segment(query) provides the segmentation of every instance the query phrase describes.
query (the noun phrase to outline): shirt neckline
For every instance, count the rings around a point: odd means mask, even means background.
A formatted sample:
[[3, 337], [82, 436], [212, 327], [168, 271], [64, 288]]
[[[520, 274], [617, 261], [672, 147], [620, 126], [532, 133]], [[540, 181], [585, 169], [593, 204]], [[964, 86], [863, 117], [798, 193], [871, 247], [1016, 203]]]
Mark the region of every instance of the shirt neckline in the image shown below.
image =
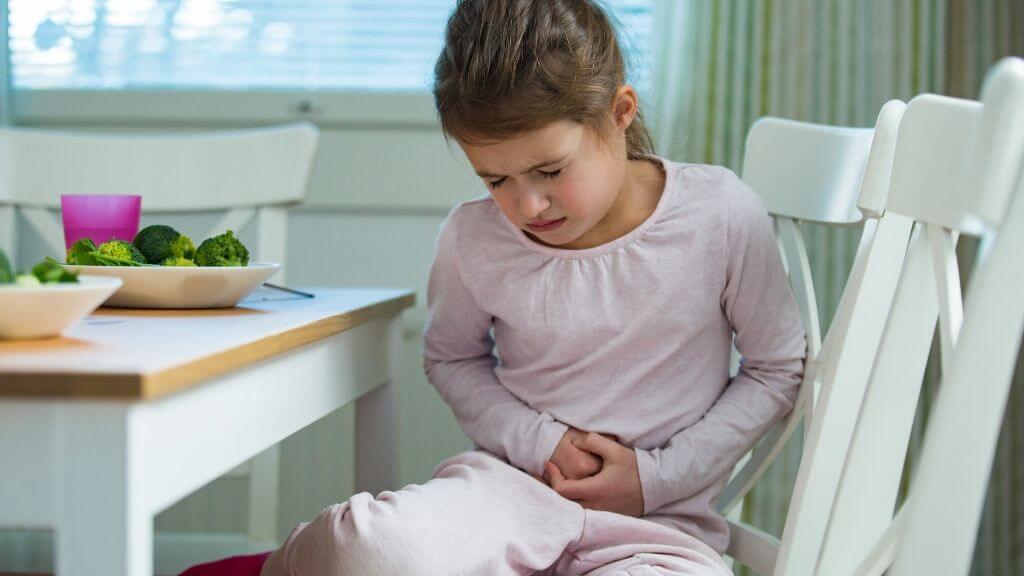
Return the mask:
[[553, 247], [538, 243], [533, 240], [521, 229], [508, 220], [504, 215], [499, 213], [499, 217], [515, 236], [519, 242], [531, 250], [545, 255], [568, 259], [583, 259], [609, 253], [640, 238], [652, 224], [658, 221], [668, 202], [668, 197], [674, 188], [675, 171], [664, 158], [654, 156], [649, 159], [659, 162], [665, 176], [664, 188], [653, 212], [642, 222], [624, 235], [605, 243], [593, 247], [582, 249], [569, 249]]

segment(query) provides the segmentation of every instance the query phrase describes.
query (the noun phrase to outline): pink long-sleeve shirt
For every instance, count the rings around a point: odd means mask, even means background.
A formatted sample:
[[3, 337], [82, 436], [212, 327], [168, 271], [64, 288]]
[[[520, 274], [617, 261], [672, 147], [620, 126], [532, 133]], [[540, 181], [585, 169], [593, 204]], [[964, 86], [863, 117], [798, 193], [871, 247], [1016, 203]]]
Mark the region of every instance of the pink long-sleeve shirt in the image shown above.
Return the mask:
[[[768, 429], [792, 408], [802, 376], [806, 339], [773, 236], [770, 220], [758, 197], [731, 171], [715, 166], [679, 164], [661, 160], [667, 179], [655, 211], [635, 229], [606, 244], [583, 250], [558, 249], [538, 244], [507, 220], [488, 196], [455, 207], [440, 231], [428, 288], [429, 319], [425, 334], [425, 371], [473, 442], [524, 470], [538, 476], [568, 427], [611, 434], [636, 451], [647, 519], [686, 530], [722, 553], [728, 542], [728, 526], [713, 507], [734, 466]], [[729, 361], [734, 332], [736, 346], [744, 359], [738, 375], [729, 379]]]

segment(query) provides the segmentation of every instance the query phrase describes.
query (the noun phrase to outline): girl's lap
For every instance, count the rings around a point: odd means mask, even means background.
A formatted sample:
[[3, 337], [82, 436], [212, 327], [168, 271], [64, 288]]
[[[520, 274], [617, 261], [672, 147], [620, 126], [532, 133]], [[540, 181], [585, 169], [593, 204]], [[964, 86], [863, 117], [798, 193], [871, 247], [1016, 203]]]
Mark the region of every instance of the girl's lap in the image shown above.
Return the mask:
[[[477, 574], [519, 576], [531, 575], [590, 574], [596, 576], [650, 574], [726, 575], [724, 564], [714, 551], [690, 535], [650, 521], [607, 512], [587, 510], [557, 494], [544, 483], [484, 451], [468, 451], [442, 461], [429, 482], [378, 495], [358, 494], [347, 502], [329, 507], [310, 523], [296, 528], [283, 549], [276, 552], [264, 573], [336, 574], [354, 571], [363, 574], [408, 574], [411, 565], [417, 574]], [[194, 568], [187, 576], [222, 574], [256, 576], [260, 569], [249, 566], [255, 557], [240, 557]]]

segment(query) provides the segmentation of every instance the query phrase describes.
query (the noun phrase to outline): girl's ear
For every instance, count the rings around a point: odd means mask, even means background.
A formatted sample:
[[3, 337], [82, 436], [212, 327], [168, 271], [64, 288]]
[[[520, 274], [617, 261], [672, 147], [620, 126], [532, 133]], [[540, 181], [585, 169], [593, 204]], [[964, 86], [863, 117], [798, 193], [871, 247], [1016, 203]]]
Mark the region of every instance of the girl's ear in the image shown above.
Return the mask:
[[623, 132], [629, 127], [636, 115], [639, 107], [638, 96], [634, 88], [628, 84], [619, 87], [616, 92], [612, 100], [612, 113], [615, 125], [618, 131]]

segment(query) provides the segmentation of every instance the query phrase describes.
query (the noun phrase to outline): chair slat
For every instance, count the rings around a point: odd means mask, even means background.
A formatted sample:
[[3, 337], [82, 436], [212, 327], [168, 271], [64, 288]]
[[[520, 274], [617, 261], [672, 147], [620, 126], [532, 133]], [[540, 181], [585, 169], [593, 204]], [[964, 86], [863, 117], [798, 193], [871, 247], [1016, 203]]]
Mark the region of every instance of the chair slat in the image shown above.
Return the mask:
[[760, 574], [769, 574], [773, 572], [780, 543], [778, 539], [763, 531], [746, 523], [736, 523], [730, 522], [730, 542], [726, 554], [732, 557], [744, 559], [742, 563]]
[[790, 218], [778, 217], [779, 236], [785, 256], [784, 261], [789, 262], [789, 280], [803, 321], [808, 343], [808, 359], [812, 360], [817, 357], [821, 347], [821, 325], [806, 244], [798, 223]]
[[847, 573], [851, 576], [882, 576], [889, 568], [893, 562], [902, 537], [902, 533], [906, 520], [905, 509], [901, 508], [889, 526], [854, 571]]
[[951, 361], [956, 342], [963, 321], [963, 309], [959, 270], [955, 249], [957, 236], [940, 226], [929, 224], [927, 228], [932, 257], [938, 299], [940, 347], [942, 372], [946, 372]]
[[[318, 132], [312, 124], [298, 124], [232, 131], [192, 133], [136, 134], [70, 132], [16, 128], [0, 128], [0, 167], [7, 167], [0, 181], [0, 198], [18, 205], [57, 208], [60, 194], [142, 194], [145, 212], [215, 211], [238, 207], [300, 202], [304, 197], [318, 140]], [[53, 158], [60, 158], [60, 169], [53, 169]]]
[[866, 387], [859, 416], [843, 432], [852, 437], [841, 474], [828, 478], [829, 485], [819, 484], [818, 489], [829, 488], [836, 492], [829, 523], [820, 527], [824, 533], [818, 570], [822, 574], [838, 574], [855, 566], [891, 522], [919, 395], [937, 319], [937, 292], [932, 271], [931, 247], [925, 225], [916, 224], [889, 318], [886, 324], [883, 342], [869, 380], [860, 387]]
[[822, 350], [823, 361], [818, 378], [823, 384], [816, 402], [783, 534], [784, 547], [780, 552], [775, 574], [793, 576], [812, 573], [821, 547], [847, 452], [890, 308], [896, 293], [899, 270], [903, 267], [912, 220], [897, 214], [886, 214], [879, 222], [870, 247], [866, 252], [861, 275], [849, 279], [847, 288], [855, 290], [854, 297], [848, 303], [854, 311], [844, 315], [848, 322], [845, 326], [834, 323], [830, 330], [840, 330], [843, 336], [832, 339], [836, 347]]

